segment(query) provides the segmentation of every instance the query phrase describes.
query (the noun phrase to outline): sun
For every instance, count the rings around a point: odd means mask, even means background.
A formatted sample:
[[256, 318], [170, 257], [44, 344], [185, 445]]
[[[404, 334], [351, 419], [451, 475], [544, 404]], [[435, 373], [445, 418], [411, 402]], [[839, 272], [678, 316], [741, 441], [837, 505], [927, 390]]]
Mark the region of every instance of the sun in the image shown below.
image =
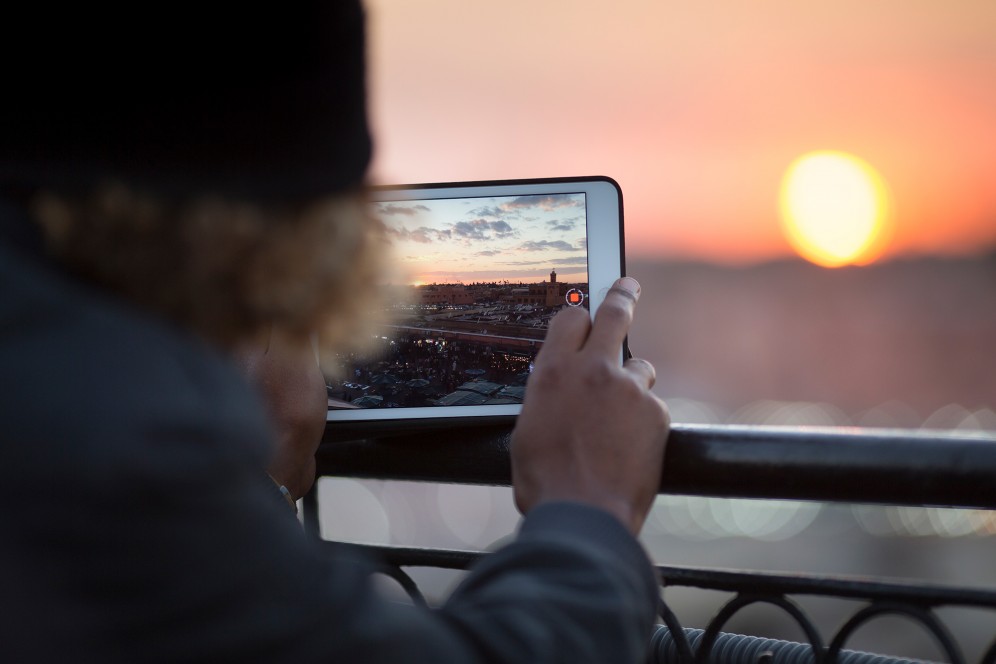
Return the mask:
[[815, 151], [801, 156], [790, 165], [782, 179], [779, 202], [783, 232], [796, 252], [808, 261], [827, 267], [871, 263], [879, 257], [888, 241], [891, 221], [891, 206], [889, 192], [884, 180], [872, 166], [854, 155], [837, 151]]

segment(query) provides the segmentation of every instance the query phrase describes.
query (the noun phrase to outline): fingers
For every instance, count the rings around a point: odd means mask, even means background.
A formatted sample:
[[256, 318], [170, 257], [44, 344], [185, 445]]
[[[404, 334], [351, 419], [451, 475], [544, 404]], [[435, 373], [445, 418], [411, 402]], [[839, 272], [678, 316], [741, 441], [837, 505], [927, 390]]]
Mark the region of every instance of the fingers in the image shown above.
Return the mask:
[[613, 356], [619, 352], [633, 318], [633, 314], [640, 292], [640, 284], [630, 277], [623, 277], [615, 282], [606, 295], [597, 312], [584, 348], [596, 354]]
[[594, 323], [590, 322], [586, 311], [579, 308], [566, 308], [553, 318], [542, 349], [537, 360], [564, 352], [576, 352], [583, 347], [596, 354], [612, 356], [619, 352], [633, 318], [633, 312], [640, 293], [640, 284], [630, 277], [623, 277], [613, 284], [596, 313]]
[[576, 352], [584, 345], [591, 327], [588, 312], [581, 308], [566, 308], [559, 313], [552, 320], [543, 345], [536, 361], [540, 362], [542, 357], [547, 357], [564, 352]]
[[630, 358], [624, 363], [623, 370], [627, 373], [642, 387], [649, 390], [655, 384], [656, 378], [656, 373], [655, 369], [651, 363], [640, 358]]

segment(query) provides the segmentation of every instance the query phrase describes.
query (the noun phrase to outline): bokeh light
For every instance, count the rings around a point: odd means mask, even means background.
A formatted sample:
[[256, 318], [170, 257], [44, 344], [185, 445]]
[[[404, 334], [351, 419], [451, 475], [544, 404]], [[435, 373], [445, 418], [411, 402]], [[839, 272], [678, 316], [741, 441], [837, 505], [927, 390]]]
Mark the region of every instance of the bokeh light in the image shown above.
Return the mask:
[[347, 542], [382, 544], [390, 543], [391, 525], [386, 511], [379, 497], [367, 486], [357, 480], [337, 478], [320, 478], [317, 487], [320, 510], [320, 528], [324, 538]]
[[729, 537], [742, 537], [768, 541], [781, 541], [799, 534], [812, 524], [819, 514], [822, 506], [818, 503], [770, 500], [726, 499], [665, 495], [657, 497], [652, 515], [657, 528], [664, 532], [691, 540], [708, 540]]
[[443, 522], [453, 535], [466, 545], [483, 548], [488, 544], [484, 537], [493, 511], [492, 506], [491, 494], [487, 488], [463, 485], [439, 484], [436, 502]]

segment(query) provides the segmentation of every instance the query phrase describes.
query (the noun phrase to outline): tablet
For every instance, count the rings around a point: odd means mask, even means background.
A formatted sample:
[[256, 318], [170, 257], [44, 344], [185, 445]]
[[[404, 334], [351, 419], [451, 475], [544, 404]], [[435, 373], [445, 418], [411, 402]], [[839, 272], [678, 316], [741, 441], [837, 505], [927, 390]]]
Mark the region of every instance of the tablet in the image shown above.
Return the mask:
[[337, 357], [339, 375], [328, 381], [328, 422], [352, 423], [377, 422], [396, 426], [470, 418], [491, 422], [511, 419], [520, 412], [526, 383], [552, 317], [564, 307], [585, 307], [593, 315], [611, 284], [624, 273], [622, 196], [617, 182], [605, 177], [408, 185], [373, 188], [372, 211], [383, 224], [394, 253], [395, 274], [391, 276], [390, 324], [383, 326], [368, 353]]

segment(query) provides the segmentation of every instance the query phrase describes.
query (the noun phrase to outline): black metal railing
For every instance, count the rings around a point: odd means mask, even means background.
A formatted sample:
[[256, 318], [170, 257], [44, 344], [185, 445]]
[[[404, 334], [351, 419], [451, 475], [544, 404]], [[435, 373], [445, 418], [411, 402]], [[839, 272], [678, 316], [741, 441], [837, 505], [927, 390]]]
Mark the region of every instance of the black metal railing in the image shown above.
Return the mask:
[[[996, 509], [996, 437], [916, 432], [780, 428], [675, 426], [669, 441], [661, 492], [734, 498], [792, 499], [835, 502]], [[649, 662], [769, 662], [773, 664], [800, 662], [863, 664], [909, 661], [844, 650], [848, 640], [858, 628], [881, 615], [901, 615], [921, 625], [949, 662], [965, 662], [958, 644], [935, 610], [941, 607], [972, 607], [996, 610], [996, 590], [944, 586], [905, 581], [659, 566], [662, 588], [689, 587], [734, 593], [704, 629], [685, 629], [662, 597], [660, 608], [661, 625], [651, 639]], [[398, 434], [380, 430], [375, 437], [344, 440], [342, 430], [330, 432], [318, 455], [319, 475], [330, 476], [499, 485], [510, 484], [509, 449], [511, 430], [507, 425]], [[426, 602], [405, 568], [418, 567], [465, 569], [485, 553], [476, 552], [387, 546], [348, 545], [363, 549], [382, 562], [384, 572], [397, 580], [417, 604]], [[731, 617], [742, 609], [760, 603], [778, 607], [800, 626], [807, 644], [723, 633]], [[860, 607], [827, 639], [794, 598], [803, 596], [844, 598], [859, 601]], [[318, 531], [318, 501], [313, 493], [305, 502], [305, 527]], [[980, 664], [996, 664], [996, 639], [981, 656]]]

